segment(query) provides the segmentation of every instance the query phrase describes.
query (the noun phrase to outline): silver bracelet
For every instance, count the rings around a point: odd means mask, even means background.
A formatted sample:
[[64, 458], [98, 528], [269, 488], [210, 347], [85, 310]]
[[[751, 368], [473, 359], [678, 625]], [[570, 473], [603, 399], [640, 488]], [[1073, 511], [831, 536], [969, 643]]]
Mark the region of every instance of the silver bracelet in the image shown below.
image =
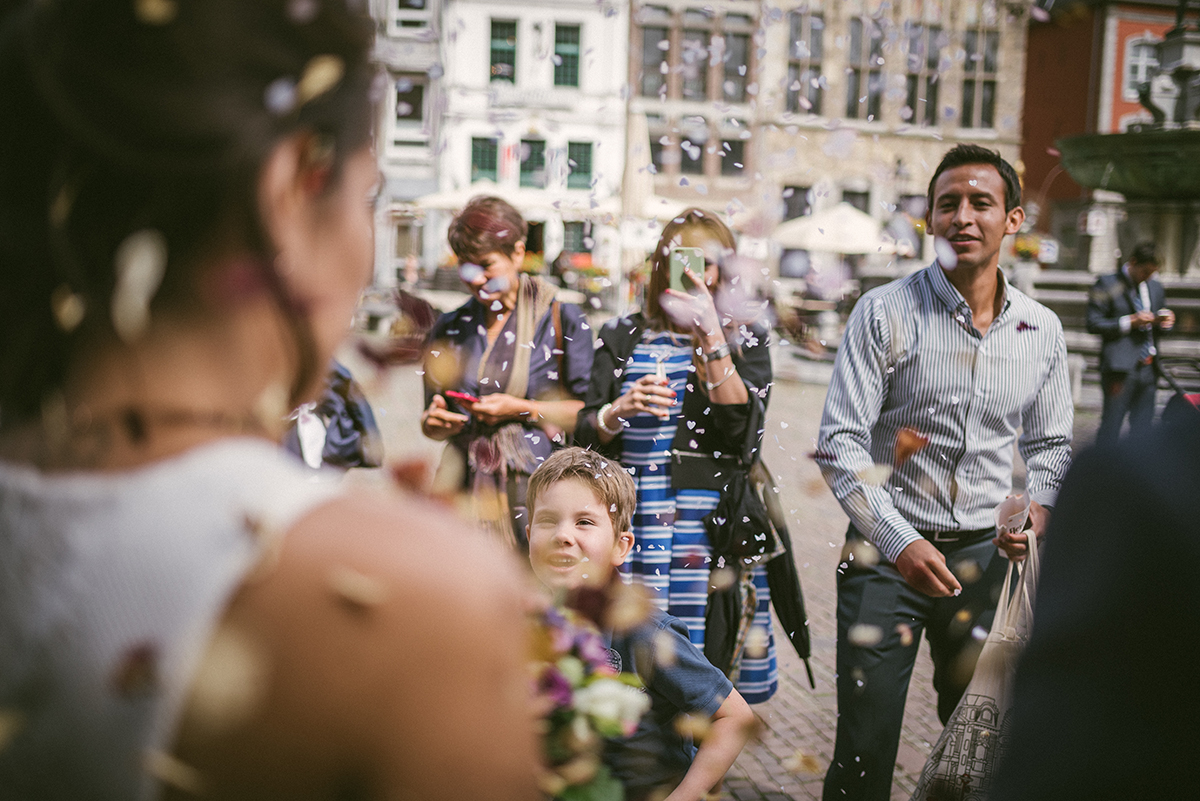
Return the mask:
[[710, 392], [721, 386], [733, 376], [737, 371], [730, 367], [719, 381], [712, 383], [706, 381], [705, 386]]
[[708, 363], [730, 356], [731, 352], [731, 346], [727, 343], [725, 343], [715, 349], [704, 354], [703, 358], [705, 363]]
[[603, 432], [613, 437], [620, 435], [622, 432], [620, 429], [616, 430], [611, 429], [606, 425], [605, 420], [608, 411], [612, 408], [613, 404], [611, 402], [603, 405], [599, 410], [597, 414], [597, 427]]

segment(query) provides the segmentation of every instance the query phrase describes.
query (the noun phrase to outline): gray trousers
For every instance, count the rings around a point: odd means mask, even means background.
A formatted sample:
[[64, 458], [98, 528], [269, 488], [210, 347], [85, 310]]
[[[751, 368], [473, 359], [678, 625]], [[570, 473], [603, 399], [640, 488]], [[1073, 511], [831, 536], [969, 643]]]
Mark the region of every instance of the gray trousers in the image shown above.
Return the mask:
[[839, 713], [834, 754], [824, 782], [823, 801], [844, 801], [848, 799], [889, 800], [908, 687], [922, 632], [929, 641], [934, 665], [934, 687], [938, 694], [938, 712], [943, 724], [949, 718], [970, 680], [984, 638], [991, 625], [1008, 562], [991, 541], [995, 534], [992, 529], [957, 542], [934, 542], [964, 588], [958, 597], [932, 598], [915, 590], [901, 577], [894, 564], [884, 561], [871, 565], [846, 558], [852, 546], [865, 538], [851, 525], [838, 576], [837, 696]]

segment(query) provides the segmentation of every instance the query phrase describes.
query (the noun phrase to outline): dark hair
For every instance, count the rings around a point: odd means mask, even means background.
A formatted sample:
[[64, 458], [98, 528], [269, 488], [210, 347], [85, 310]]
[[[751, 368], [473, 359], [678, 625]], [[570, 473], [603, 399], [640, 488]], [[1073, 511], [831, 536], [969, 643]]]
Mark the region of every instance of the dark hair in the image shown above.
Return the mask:
[[970, 164], [985, 164], [995, 168], [1004, 182], [1005, 190], [1005, 211], [1009, 212], [1019, 206], [1021, 201], [1021, 189], [1019, 179], [1015, 170], [998, 152], [973, 144], [958, 144], [944, 155], [929, 182], [927, 193], [928, 208], [932, 210], [934, 206], [934, 189], [938, 177], [947, 170]]
[[636, 503], [636, 489], [632, 478], [622, 465], [593, 451], [578, 447], [569, 447], [554, 452], [534, 471], [529, 480], [527, 492], [527, 508], [531, 521], [535, 511], [538, 497], [551, 485], [566, 480], [577, 480], [590, 488], [607, 510], [616, 535], [631, 530], [632, 517]]
[[514, 254], [517, 243], [524, 241], [527, 235], [528, 227], [521, 214], [510, 204], [501, 198], [492, 196], [478, 196], [471, 199], [461, 213], [454, 218], [448, 230], [448, 242], [461, 263], [479, 263], [488, 253], [499, 252], [510, 257]]
[[1135, 264], [1159, 264], [1160, 260], [1156, 245], [1151, 241], [1142, 241], [1137, 244], [1132, 251], [1129, 261]]
[[650, 272], [645, 303], [647, 316], [653, 325], [664, 327], [668, 324], [658, 298], [670, 287], [669, 254], [671, 243], [687, 229], [699, 229], [709, 234], [731, 253], [736, 246], [733, 233], [715, 214], [693, 207], [687, 209], [666, 224], [654, 251], [650, 257]]
[[[44, 0], [25, 3], [4, 21], [0, 41], [0, 152], [11, 154], [0, 161], [0, 403], [5, 428], [35, 416], [46, 397], [61, 386], [72, 357], [87, 340], [114, 332], [110, 310], [116, 278], [113, 255], [132, 233], [151, 229], [167, 243], [166, 270], [151, 309], [196, 307], [196, 269], [233, 249], [248, 249], [293, 334], [300, 366], [293, 389], [307, 384], [317, 370], [311, 336], [274, 267], [275, 251], [258, 215], [258, 175], [271, 152], [287, 136], [308, 132], [331, 167], [331, 186], [335, 185], [343, 158], [369, 141], [372, 128], [370, 89], [375, 72], [367, 59], [373, 36], [369, 20], [339, 0], [164, 0], [158, 3], [97, 0]], [[83, 319], [66, 320], [53, 311], [51, 298], [73, 300]]]

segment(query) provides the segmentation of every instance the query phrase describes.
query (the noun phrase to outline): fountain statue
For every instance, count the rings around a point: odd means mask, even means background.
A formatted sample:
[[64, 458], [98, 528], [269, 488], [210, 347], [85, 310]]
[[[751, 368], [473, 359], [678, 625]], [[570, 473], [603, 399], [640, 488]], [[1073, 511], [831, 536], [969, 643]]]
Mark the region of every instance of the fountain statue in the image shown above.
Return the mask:
[[1119, 247], [1118, 223], [1124, 220], [1129, 239], [1155, 239], [1164, 258], [1163, 272], [1200, 276], [1200, 23], [1188, 23], [1189, 0], [1179, 0], [1175, 24], [1156, 47], [1159, 66], [1139, 89], [1139, 99], [1153, 118], [1151, 122], [1132, 124], [1126, 133], [1071, 136], [1057, 141], [1063, 167], [1081, 186], [1093, 190], [1093, 204], [1088, 216], [1099, 215], [1103, 219], [1091, 244], [1089, 267], [1093, 272], [1108, 272], [1114, 268]]

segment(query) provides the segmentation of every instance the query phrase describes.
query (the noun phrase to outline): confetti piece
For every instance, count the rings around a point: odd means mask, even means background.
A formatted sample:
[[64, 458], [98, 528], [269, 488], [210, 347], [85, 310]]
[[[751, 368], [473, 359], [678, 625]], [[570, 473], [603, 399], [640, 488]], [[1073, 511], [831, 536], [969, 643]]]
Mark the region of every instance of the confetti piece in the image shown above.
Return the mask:
[[851, 544], [849, 551], [848, 558], [860, 567], [867, 567], [877, 565], [880, 561], [880, 554], [877, 548], [869, 542], [859, 540]]
[[699, 743], [706, 737], [711, 729], [711, 722], [709, 717], [684, 713], [675, 718], [674, 727], [679, 735], [686, 738], [690, 737], [694, 742]]
[[882, 641], [883, 633], [879, 626], [867, 624], [855, 624], [850, 627], [847, 634], [848, 641], [853, 645], [860, 647], [872, 647]]
[[889, 465], [876, 464], [864, 469], [858, 473], [858, 478], [865, 484], [872, 486], [881, 486], [890, 478], [893, 468]]
[[277, 438], [281, 437], [286, 424], [286, 419], [289, 413], [289, 403], [290, 393], [288, 387], [281, 382], [274, 382], [265, 387], [257, 399], [252, 409], [252, 414], [258, 424], [265, 431]]
[[0, 751], [4, 751], [25, 726], [26, 717], [23, 712], [13, 709], [0, 709]]
[[781, 765], [789, 772], [795, 774], [802, 774], [819, 775], [823, 772], [820, 763], [815, 755], [806, 752], [802, 750], [797, 750], [794, 754], [782, 760]]
[[178, 13], [178, 8], [175, 0], [135, 0], [134, 6], [136, 18], [142, 23], [150, 25], [163, 25], [172, 21]]
[[159, 657], [157, 645], [149, 642], [140, 642], [127, 649], [112, 673], [111, 684], [114, 691], [123, 698], [129, 699], [146, 696], [154, 692], [159, 685], [158, 665]]
[[264, 105], [268, 112], [276, 116], [284, 116], [292, 112], [297, 104], [297, 88], [294, 80], [289, 77], [281, 77], [268, 84], [264, 91], [263, 99]]
[[929, 443], [929, 437], [911, 428], [905, 427], [898, 432], [894, 449], [894, 465], [898, 468], [916, 453], [926, 447]]
[[112, 298], [112, 322], [117, 335], [127, 343], [137, 340], [149, 325], [150, 315], [150, 304], [161, 283], [167, 265], [167, 241], [161, 232], [151, 229], [143, 229], [129, 235], [118, 247], [115, 256], [116, 283]]
[[205, 734], [216, 735], [227, 731], [251, 718], [260, 707], [269, 687], [270, 667], [266, 656], [254, 640], [229, 626], [222, 626], [211, 638], [191, 684], [187, 706], [188, 721]]
[[330, 589], [344, 602], [359, 609], [367, 609], [383, 603], [387, 597], [387, 589], [384, 583], [378, 579], [360, 572], [347, 566], [336, 566], [330, 572], [328, 579]]
[[344, 65], [342, 59], [336, 56], [328, 54], [314, 56], [308, 63], [296, 87], [298, 104], [303, 105], [333, 88], [341, 79], [344, 73]]
[[720, 592], [728, 589], [734, 585], [738, 578], [737, 571], [728, 567], [720, 567], [710, 571], [709, 582], [709, 592]]
[[965, 559], [956, 564], [953, 571], [962, 583], [969, 584], [978, 581], [982, 576], [982, 571], [979, 565], [976, 561], [969, 559]]
[[765, 658], [768, 653], [770, 639], [770, 635], [768, 631], [765, 627], [756, 625], [751, 628], [747, 635], [746, 643], [744, 651], [746, 656], [757, 659]]
[[84, 317], [86, 310], [86, 306], [82, 296], [73, 292], [68, 285], [62, 284], [55, 289], [51, 296], [51, 304], [56, 323], [62, 331], [69, 333], [77, 327]]
[[660, 667], [672, 667], [678, 662], [678, 655], [675, 648], [675, 642], [673, 637], [669, 632], [663, 631], [657, 631], [653, 639], [655, 659], [655, 664]]
[[944, 269], [951, 270], [957, 266], [958, 257], [956, 252], [950, 242], [944, 238], [940, 237], [936, 237], [934, 243], [934, 249], [939, 263]]
[[914, 638], [913, 632], [909, 624], [901, 623], [897, 625], [896, 629], [900, 636], [900, 642], [901, 646], [906, 648], [912, 645]]
[[147, 753], [144, 762], [144, 767], [147, 773], [164, 784], [184, 792], [198, 796], [205, 795], [205, 785], [202, 775], [199, 771], [170, 754], [155, 750]]
[[612, 597], [606, 616], [606, 623], [608, 627], [619, 633], [630, 631], [645, 621], [650, 615], [654, 607], [647, 589], [640, 585], [625, 584], [624, 582], [615, 582], [612, 586]]
[[318, 0], [290, 0], [287, 5], [287, 14], [289, 19], [296, 24], [302, 24], [310, 22], [316, 15], [319, 9]]

